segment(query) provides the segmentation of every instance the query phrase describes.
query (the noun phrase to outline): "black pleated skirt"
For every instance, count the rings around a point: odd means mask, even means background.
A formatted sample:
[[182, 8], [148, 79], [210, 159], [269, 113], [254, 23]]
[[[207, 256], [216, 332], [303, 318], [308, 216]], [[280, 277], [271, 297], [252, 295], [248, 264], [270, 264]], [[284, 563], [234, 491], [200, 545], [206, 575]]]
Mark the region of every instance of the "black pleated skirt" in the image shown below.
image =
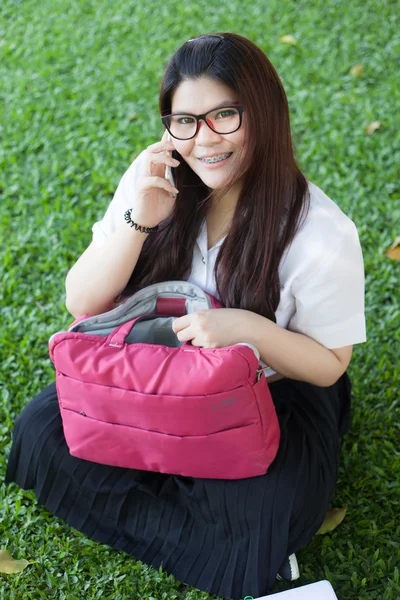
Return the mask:
[[99, 465], [70, 456], [64, 437], [55, 384], [51, 384], [28, 404], [16, 421], [6, 475], [6, 483], [14, 482], [24, 489], [33, 489], [39, 502], [55, 515], [89, 537], [126, 553], [156, 568], [161, 567], [182, 582], [206, 592], [237, 600], [249, 594], [255, 597], [268, 594], [273, 588], [278, 570], [286, 557], [307, 544], [320, 527], [333, 496], [338, 473], [340, 440], [348, 428], [351, 393], [351, 384], [346, 372], [333, 386], [321, 387], [285, 378], [269, 385], [277, 411], [281, 429], [281, 444], [276, 458], [266, 475], [240, 480], [201, 479]]

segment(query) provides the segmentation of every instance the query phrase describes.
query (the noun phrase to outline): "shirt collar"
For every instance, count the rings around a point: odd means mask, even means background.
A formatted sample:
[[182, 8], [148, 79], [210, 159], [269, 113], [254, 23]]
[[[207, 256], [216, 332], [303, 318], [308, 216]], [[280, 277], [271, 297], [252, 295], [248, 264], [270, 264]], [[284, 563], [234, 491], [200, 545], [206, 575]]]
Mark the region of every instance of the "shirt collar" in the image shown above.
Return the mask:
[[210, 252], [220, 247], [226, 238], [226, 236], [222, 237], [209, 251], [208, 248], [208, 240], [206, 223], [206, 219], [203, 219], [199, 232], [197, 239], [197, 243], [203, 256], [206, 256], [208, 251]]

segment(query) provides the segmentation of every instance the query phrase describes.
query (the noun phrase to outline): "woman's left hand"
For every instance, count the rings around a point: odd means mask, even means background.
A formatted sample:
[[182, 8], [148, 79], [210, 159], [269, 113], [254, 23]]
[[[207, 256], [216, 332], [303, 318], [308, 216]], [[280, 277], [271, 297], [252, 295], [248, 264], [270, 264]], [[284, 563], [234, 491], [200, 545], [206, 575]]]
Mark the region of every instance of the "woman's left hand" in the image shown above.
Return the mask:
[[191, 341], [192, 345], [209, 348], [218, 348], [233, 345], [239, 342], [246, 342], [251, 343], [251, 321], [253, 313], [249, 311], [240, 309], [220, 308], [222, 309], [213, 309], [203, 310], [191, 313], [178, 318], [173, 322], [172, 329], [177, 335], [179, 341], [184, 342]]

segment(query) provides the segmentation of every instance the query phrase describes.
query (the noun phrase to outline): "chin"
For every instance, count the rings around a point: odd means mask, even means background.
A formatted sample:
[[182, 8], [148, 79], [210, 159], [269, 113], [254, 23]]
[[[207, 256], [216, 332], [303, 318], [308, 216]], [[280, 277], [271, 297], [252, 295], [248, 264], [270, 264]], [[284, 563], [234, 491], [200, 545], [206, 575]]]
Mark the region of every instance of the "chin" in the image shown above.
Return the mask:
[[204, 176], [204, 173], [200, 174], [201, 173], [197, 173], [198, 176], [202, 181], [205, 185], [212, 189], [218, 189], [222, 188], [226, 177], [219, 175], [214, 177], [210, 176]]
[[209, 181], [202, 179], [203, 182], [209, 189], [214, 190], [219, 190], [223, 189], [227, 187], [231, 188], [235, 186], [238, 180], [236, 180], [227, 184], [225, 180], [221, 180], [217, 182], [209, 180]]

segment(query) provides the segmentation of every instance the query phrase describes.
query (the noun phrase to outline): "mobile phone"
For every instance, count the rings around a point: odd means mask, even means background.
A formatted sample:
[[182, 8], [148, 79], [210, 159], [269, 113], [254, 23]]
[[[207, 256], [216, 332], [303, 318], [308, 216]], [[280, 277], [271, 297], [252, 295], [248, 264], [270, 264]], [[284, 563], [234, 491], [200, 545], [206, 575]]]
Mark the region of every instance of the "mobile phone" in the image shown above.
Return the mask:
[[[172, 171], [172, 169], [168, 164], [165, 168], [165, 172], [164, 176], [175, 188], [175, 183]], [[171, 141], [171, 137], [168, 131], [167, 135], [168, 141]], [[167, 151], [167, 156], [171, 156], [173, 154], [169, 151]]]

